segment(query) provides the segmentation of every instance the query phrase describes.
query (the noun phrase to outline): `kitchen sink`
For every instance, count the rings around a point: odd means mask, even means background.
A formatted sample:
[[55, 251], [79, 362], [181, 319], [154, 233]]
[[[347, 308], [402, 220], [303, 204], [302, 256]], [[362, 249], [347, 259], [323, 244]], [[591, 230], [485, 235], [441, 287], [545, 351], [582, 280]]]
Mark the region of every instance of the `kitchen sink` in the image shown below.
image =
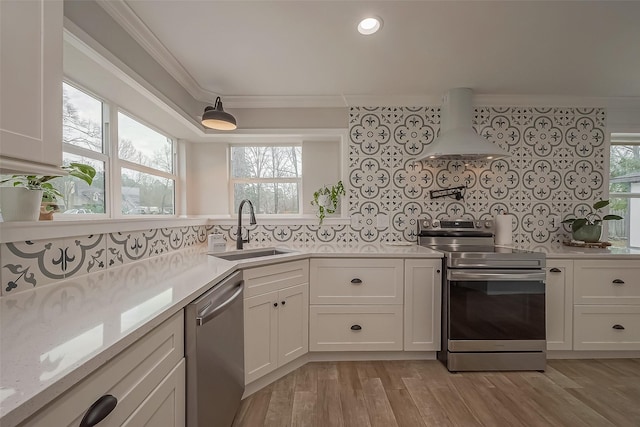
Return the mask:
[[231, 252], [227, 252], [218, 254], [209, 254], [219, 258], [231, 261], [235, 261], [271, 256], [292, 254], [294, 251], [283, 250], [275, 248], [262, 248], [258, 249], [254, 249], [240, 250]]

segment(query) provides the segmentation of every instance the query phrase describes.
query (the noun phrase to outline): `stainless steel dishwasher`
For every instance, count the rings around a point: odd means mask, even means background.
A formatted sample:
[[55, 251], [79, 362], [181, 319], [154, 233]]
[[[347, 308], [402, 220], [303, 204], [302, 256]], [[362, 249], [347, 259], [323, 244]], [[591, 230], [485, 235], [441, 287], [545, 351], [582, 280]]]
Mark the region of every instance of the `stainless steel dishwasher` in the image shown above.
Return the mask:
[[244, 284], [241, 271], [227, 277], [220, 283], [187, 306], [185, 320], [185, 348], [187, 369], [186, 390], [187, 427], [230, 427], [244, 392], [244, 347], [243, 314], [243, 294]]

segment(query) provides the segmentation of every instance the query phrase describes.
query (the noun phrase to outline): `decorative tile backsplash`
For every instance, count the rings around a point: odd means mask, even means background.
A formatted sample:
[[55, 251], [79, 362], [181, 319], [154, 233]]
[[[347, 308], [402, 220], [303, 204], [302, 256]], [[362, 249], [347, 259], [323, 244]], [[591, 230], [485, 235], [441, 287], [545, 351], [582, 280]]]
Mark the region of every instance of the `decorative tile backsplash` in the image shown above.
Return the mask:
[[[402, 240], [416, 241], [417, 218], [429, 216], [434, 218], [451, 217], [485, 220], [503, 211], [513, 215], [514, 242], [523, 245], [542, 245], [567, 239], [569, 232], [559, 222], [570, 214], [581, 215], [595, 201], [604, 196], [605, 152], [605, 110], [601, 108], [513, 107], [479, 107], [475, 109], [473, 126], [477, 132], [511, 153], [512, 157], [500, 160], [471, 162], [438, 160], [422, 162], [414, 161], [435, 138], [440, 128], [440, 112], [438, 107], [352, 107], [349, 115], [348, 179], [347, 209], [352, 220], [350, 226], [308, 226], [274, 227], [257, 225], [250, 227], [252, 239], [265, 243], [293, 242], [297, 243], [334, 241], [346, 244], [357, 244], [365, 242]], [[431, 199], [429, 191], [465, 185], [462, 201], [451, 198]], [[235, 227], [222, 227], [229, 239], [235, 239]]]
[[0, 294], [14, 293], [60, 280], [98, 271], [203, 243], [207, 240], [207, 226], [190, 226], [177, 228], [164, 228], [118, 233], [109, 233], [48, 240], [13, 242], [0, 245], [0, 276], [2, 287]]
[[[559, 223], [569, 215], [584, 216], [590, 205], [605, 195], [605, 110], [600, 108], [481, 107], [475, 109], [473, 126], [477, 132], [510, 152], [512, 157], [500, 160], [471, 162], [435, 160], [423, 162], [414, 161], [437, 136], [440, 126], [440, 107], [352, 107], [349, 112], [348, 189], [345, 206], [351, 219], [350, 225], [282, 225], [257, 225], [248, 227], [252, 242], [276, 245], [286, 243], [300, 245], [328, 242], [348, 246], [371, 242], [416, 240], [417, 219], [421, 217], [483, 219], [505, 212], [512, 214], [515, 244], [531, 246], [543, 245], [568, 239], [568, 230]], [[205, 242], [212, 225], [93, 235], [61, 239], [0, 244], [2, 295], [28, 289], [58, 280], [105, 269]], [[430, 190], [464, 186], [463, 199], [446, 198], [430, 199]], [[235, 240], [236, 226], [218, 226], [226, 235], [227, 240]]]

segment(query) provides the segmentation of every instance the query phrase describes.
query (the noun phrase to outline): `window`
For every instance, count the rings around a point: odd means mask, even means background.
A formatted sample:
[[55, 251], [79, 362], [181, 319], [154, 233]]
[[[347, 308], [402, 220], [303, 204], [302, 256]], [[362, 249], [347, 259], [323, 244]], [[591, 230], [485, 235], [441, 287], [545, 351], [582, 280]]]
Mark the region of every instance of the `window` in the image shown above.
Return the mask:
[[240, 145], [232, 145], [230, 151], [230, 168], [231, 172], [230, 189], [232, 213], [236, 213], [240, 203], [244, 198], [252, 201], [257, 214], [301, 214], [302, 168], [302, 145], [288, 145], [254, 145], [250, 146]]
[[109, 159], [105, 149], [104, 131], [108, 116], [108, 107], [99, 99], [65, 82], [63, 86], [63, 163], [67, 165], [72, 162], [86, 163], [96, 168], [96, 175], [91, 186], [79, 179], [71, 176], [61, 177], [51, 181], [52, 185], [62, 194], [62, 198], [58, 197], [57, 203], [61, 213], [66, 214], [105, 214], [107, 210], [105, 198], [107, 173], [109, 166]]
[[51, 181], [64, 197], [57, 202], [62, 214], [73, 215], [99, 214], [116, 216], [118, 212], [124, 215], [159, 214], [175, 215], [175, 191], [177, 176], [175, 169], [175, 141], [121, 110], [115, 115], [116, 126], [110, 126], [110, 112], [118, 108], [69, 83], [63, 82], [63, 164], [74, 162], [90, 164], [97, 170], [91, 187], [83, 181], [71, 176], [57, 178]]
[[640, 247], [640, 134], [612, 134], [610, 150], [610, 168], [609, 189], [611, 202], [610, 207], [610, 213], [622, 216], [624, 220], [608, 222], [609, 240], [616, 246]]
[[175, 146], [174, 140], [141, 123], [123, 112], [118, 111], [118, 156], [120, 169], [121, 211], [123, 215], [160, 214], [175, 214], [175, 184], [177, 177], [174, 170]]

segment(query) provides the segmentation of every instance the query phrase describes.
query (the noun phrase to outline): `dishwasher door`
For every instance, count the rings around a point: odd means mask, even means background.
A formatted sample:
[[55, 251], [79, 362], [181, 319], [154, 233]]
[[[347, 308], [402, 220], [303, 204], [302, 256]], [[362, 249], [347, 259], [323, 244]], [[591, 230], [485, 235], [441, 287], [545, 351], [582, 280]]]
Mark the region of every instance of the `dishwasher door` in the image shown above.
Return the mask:
[[222, 282], [187, 306], [185, 316], [185, 348], [187, 369], [186, 390], [187, 427], [226, 427], [231, 426], [244, 391], [244, 339], [243, 316], [243, 294], [244, 284], [241, 271], [226, 277]]

